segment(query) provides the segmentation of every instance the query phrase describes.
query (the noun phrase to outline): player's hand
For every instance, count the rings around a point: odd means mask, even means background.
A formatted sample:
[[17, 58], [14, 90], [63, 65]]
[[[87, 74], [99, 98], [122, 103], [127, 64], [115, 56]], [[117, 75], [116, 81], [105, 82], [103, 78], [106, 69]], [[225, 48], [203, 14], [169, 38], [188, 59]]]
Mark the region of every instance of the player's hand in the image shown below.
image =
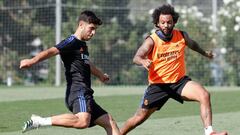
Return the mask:
[[105, 83], [109, 81], [110, 79], [109, 75], [105, 73], [100, 77], [100, 80]]
[[213, 51], [205, 51], [205, 56], [209, 58], [209, 59], [213, 59], [214, 57]]
[[27, 68], [31, 67], [32, 63], [32, 60], [30, 59], [25, 59], [20, 61], [20, 66], [19, 67], [20, 69]]
[[142, 66], [148, 70], [150, 69], [148, 68], [152, 65], [152, 61], [148, 59], [144, 59], [142, 62]]

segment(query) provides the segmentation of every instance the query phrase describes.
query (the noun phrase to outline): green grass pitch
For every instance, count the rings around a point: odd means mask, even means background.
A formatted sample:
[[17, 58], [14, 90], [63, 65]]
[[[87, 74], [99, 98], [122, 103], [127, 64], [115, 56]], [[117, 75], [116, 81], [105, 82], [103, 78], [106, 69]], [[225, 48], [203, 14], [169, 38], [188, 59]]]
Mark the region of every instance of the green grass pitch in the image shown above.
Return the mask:
[[[0, 114], [1, 118], [0, 131], [0, 135], [14, 135], [21, 134], [21, 129], [23, 122], [29, 118], [33, 114], [37, 114], [43, 116], [49, 116], [68, 112], [64, 103], [64, 88], [31, 87], [29, 88], [22, 87], [18, 88], [16, 87], [10, 88], [0, 87]], [[148, 120], [128, 134], [131, 135], [162, 135], [160, 134], [169, 135], [179, 135], [179, 133], [183, 135], [203, 134], [203, 129], [199, 114], [199, 105], [195, 102], [185, 102], [183, 105], [173, 100], [169, 100], [163, 108], [152, 115]], [[99, 87], [95, 88], [95, 98], [98, 103], [110, 113], [111, 113], [118, 124], [120, 128], [126, 120], [134, 114], [140, 102], [145, 86], [117, 87], [109, 86], [111, 87]], [[239, 124], [240, 126], [240, 105], [239, 107], [240, 99], [240, 88], [213, 88], [208, 88], [211, 94], [213, 113], [213, 125], [216, 130], [227, 130], [232, 135], [236, 135], [240, 133]], [[71, 135], [86, 134], [88, 135], [105, 134], [105, 130], [97, 126], [96, 127], [82, 130], [67, 128], [54, 127], [35, 130], [25, 133], [27, 135], [50, 135], [48, 134], [57, 135]]]

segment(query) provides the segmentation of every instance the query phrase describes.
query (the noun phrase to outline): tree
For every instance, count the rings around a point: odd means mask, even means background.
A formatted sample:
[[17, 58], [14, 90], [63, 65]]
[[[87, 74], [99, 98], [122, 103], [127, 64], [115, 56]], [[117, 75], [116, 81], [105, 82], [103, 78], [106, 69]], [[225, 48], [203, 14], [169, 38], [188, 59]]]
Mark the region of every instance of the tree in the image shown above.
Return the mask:
[[[42, 71], [47, 68], [44, 62], [37, 65], [32, 68], [26, 73], [18, 70], [19, 60], [26, 57], [33, 56], [40, 51], [46, 48], [55, 44], [54, 36], [55, 20], [55, 9], [53, 4], [55, 4], [55, 0], [33, 0], [35, 1], [29, 0], [22, 0], [12, 1], [4, 0], [0, 2], [1, 6], [0, 12], [1, 16], [0, 21], [0, 51], [4, 51], [8, 50], [9, 53], [1, 53], [0, 55], [4, 55], [1, 61], [6, 61], [6, 57], [9, 57], [15, 55], [17, 59], [13, 60], [14, 58], [8, 61], [8, 66], [2, 67], [9, 70], [15, 79], [15, 83], [21, 83], [25, 80], [19, 78], [26, 78], [27, 76], [31, 76], [31, 80], [35, 82], [42, 79]], [[1, 73], [3, 71], [3, 76], [2, 81], [6, 79], [6, 75], [3, 70], [0, 70]], [[66, 17], [65, 12], [63, 12], [63, 21]], [[35, 44], [37, 39], [39, 42]]]
[[235, 85], [240, 86], [240, 60], [238, 57], [240, 50], [240, 43], [239, 45], [240, 39], [240, 10], [239, 12], [240, 5], [240, 1], [236, 0], [224, 0], [224, 5], [220, 9], [218, 12], [219, 20], [219, 33], [218, 31], [219, 38], [219, 42], [218, 42], [223, 48], [227, 48], [224, 57], [227, 61], [228, 65], [225, 70], [225, 74], [227, 79], [225, 79], [226, 85]]
[[[188, 33], [190, 37], [199, 43], [200, 47], [205, 49], [206, 50], [211, 50], [213, 49], [213, 45], [211, 44], [211, 40], [213, 35], [211, 29], [210, 31], [208, 27], [210, 23], [211, 22], [209, 18], [204, 17], [203, 13], [199, 11], [197, 7], [193, 6], [189, 8], [184, 6], [182, 7], [177, 7], [177, 11], [178, 9], [180, 13], [180, 19], [177, 25], [177, 27], [184, 31]], [[204, 57], [200, 56], [201, 55], [189, 49], [187, 49], [186, 52], [186, 58], [185, 56], [186, 62], [188, 75], [195, 80], [199, 80], [202, 83], [206, 85], [211, 85], [211, 76], [210, 61]]]

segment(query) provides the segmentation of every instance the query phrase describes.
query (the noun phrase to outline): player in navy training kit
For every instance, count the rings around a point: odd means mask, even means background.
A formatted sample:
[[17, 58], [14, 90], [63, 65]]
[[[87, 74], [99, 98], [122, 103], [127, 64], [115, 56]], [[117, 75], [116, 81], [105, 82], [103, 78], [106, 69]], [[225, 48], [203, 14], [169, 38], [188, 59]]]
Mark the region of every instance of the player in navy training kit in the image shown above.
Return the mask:
[[89, 58], [88, 60], [89, 54], [87, 48], [86, 42], [82, 41], [78, 39], [73, 35], [71, 35], [71, 36], [64, 40], [62, 42], [55, 46], [60, 52], [60, 55], [66, 69], [65, 74], [67, 82], [66, 99], [66, 104], [69, 110], [75, 114], [79, 112], [88, 112], [90, 113], [92, 118], [91, 119], [90, 126], [93, 126], [96, 119], [104, 114], [106, 114], [106, 111], [96, 104], [92, 96], [94, 92], [91, 88], [91, 74], [89, 62]]
[[64, 64], [65, 70], [65, 74], [67, 83], [66, 96], [65, 100], [67, 108], [73, 113], [63, 114], [44, 118], [36, 115], [32, 115], [31, 119], [25, 122], [23, 129], [23, 132], [29, 131], [29, 130], [45, 126], [56, 126], [77, 128], [81, 129], [98, 125], [102, 127], [107, 131], [107, 135], [120, 135], [118, 127], [116, 123], [110, 115], [96, 103], [93, 97], [94, 92], [91, 88], [91, 74], [92, 74], [99, 78], [103, 82], [109, 81], [109, 76], [105, 74], [92, 64], [89, 58], [88, 48], [85, 41], [90, 40], [95, 33], [98, 26], [102, 24], [101, 20], [91, 11], [83, 11], [79, 17], [77, 29], [75, 33], [64, 40], [55, 46], [41, 52], [37, 55], [31, 59], [25, 59], [20, 62], [20, 68], [27, 68], [39, 62], [56, 55], [59, 53]]

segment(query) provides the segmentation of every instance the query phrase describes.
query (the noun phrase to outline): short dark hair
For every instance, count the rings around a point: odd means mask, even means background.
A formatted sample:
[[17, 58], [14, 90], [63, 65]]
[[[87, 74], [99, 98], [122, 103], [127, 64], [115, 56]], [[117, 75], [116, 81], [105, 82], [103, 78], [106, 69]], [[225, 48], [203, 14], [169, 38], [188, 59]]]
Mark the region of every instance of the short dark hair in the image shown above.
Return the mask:
[[166, 14], [164, 15], [168, 14], [172, 15], [173, 19], [173, 22], [176, 23], [177, 23], [179, 17], [179, 13], [175, 12], [174, 7], [169, 4], [165, 4], [155, 9], [152, 15], [153, 20], [153, 24], [154, 23], [156, 27], [158, 27], [157, 25], [159, 20], [159, 16], [162, 14]]
[[93, 23], [94, 24], [101, 25], [102, 23], [101, 19], [100, 19], [96, 16], [94, 12], [87, 10], [86, 10], [82, 12], [81, 13], [78, 19], [78, 24], [80, 21], [84, 21], [88, 23]]

